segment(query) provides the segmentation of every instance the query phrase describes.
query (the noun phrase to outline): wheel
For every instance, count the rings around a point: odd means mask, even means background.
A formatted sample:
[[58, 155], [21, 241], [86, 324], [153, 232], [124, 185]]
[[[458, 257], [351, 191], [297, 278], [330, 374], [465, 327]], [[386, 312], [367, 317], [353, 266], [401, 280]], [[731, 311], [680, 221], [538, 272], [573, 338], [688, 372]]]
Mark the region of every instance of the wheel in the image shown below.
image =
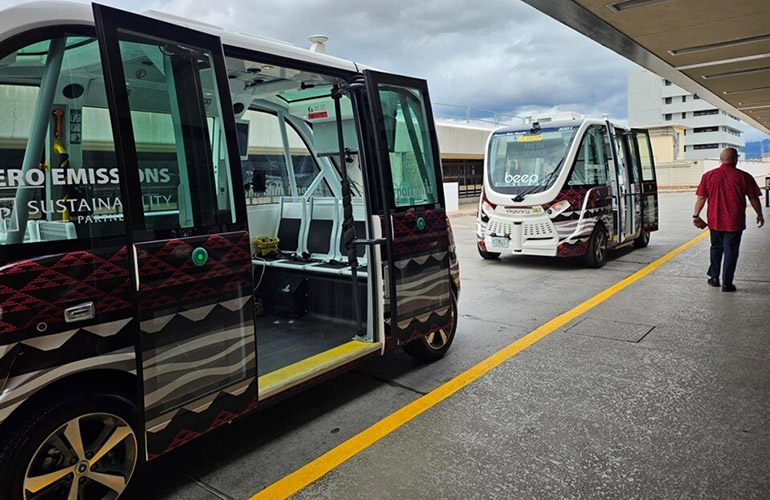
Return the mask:
[[0, 454], [0, 464], [4, 464], [0, 476], [0, 489], [5, 500], [115, 500], [122, 494], [128, 485], [139, 461], [139, 448], [136, 433], [136, 413], [132, 404], [124, 398], [114, 395], [80, 394], [48, 403], [29, 413], [29, 418], [7, 441]]
[[596, 227], [591, 236], [589, 243], [587, 252], [584, 258], [585, 263], [588, 267], [595, 268], [600, 268], [606, 263], [607, 251], [607, 232], [601, 227]]
[[492, 260], [497, 259], [499, 258], [501, 254], [496, 252], [488, 252], [482, 249], [482, 247], [477, 242], [477, 249], [479, 254], [483, 259], [488, 260]]
[[454, 339], [457, 326], [457, 300], [454, 292], [451, 292], [451, 306], [450, 310], [451, 318], [451, 324], [449, 328], [433, 332], [425, 336], [404, 345], [404, 351], [409, 355], [418, 360], [425, 362], [430, 362], [435, 361], [443, 357], [449, 349]]
[[650, 239], [650, 232], [643, 230], [640, 236], [635, 239], [633, 243], [634, 247], [639, 248], [643, 248], [648, 246]]

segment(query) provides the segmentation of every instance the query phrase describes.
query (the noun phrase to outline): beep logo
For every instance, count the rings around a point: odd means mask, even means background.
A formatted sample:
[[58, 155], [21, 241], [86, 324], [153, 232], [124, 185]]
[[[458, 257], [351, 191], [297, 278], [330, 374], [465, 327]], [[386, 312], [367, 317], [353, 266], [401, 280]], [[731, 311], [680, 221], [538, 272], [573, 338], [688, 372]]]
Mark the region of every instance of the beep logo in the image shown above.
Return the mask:
[[13, 198], [0, 198], [0, 233], [5, 233], [18, 231], [18, 222], [17, 215], [13, 209], [15, 201]]

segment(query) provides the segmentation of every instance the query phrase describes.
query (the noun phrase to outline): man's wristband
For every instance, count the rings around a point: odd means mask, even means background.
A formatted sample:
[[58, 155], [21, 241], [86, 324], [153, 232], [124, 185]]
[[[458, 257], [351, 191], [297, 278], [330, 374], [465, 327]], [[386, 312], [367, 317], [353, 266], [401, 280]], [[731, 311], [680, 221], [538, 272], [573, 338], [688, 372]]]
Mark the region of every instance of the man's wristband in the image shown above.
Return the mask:
[[694, 220], [695, 219], [696, 219], [700, 217], [699, 215], [694, 215], [692, 216]]

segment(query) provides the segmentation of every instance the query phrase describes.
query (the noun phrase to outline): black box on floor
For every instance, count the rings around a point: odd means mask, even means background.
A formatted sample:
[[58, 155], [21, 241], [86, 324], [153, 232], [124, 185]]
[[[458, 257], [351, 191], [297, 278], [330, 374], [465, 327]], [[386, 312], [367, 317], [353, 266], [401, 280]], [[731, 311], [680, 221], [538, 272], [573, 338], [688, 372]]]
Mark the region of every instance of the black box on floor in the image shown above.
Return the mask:
[[285, 275], [279, 275], [279, 279], [276, 282], [273, 295], [270, 299], [272, 310], [275, 314], [286, 317], [295, 318], [302, 316], [307, 312], [308, 304], [308, 279], [304, 277]]

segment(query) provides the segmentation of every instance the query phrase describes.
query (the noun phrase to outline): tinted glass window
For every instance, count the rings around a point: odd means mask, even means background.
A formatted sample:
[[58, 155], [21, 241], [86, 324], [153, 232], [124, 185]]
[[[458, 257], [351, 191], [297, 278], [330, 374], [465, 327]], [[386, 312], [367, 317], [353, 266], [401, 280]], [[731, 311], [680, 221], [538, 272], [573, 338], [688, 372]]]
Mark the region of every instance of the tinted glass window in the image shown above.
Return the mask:
[[146, 36], [118, 30], [120, 54], [129, 94], [129, 102], [137, 155], [137, 162], [146, 229], [168, 229], [221, 224], [235, 221], [229, 175], [229, 161], [221, 119], [221, 109], [212, 69], [212, 54], [207, 50], [178, 45]]
[[98, 43], [93, 37], [67, 36], [35, 43], [9, 54], [0, 54], [0, 107], [3, 111], [3, 118], [0, 122], [0, 245], [5, 244], [104, 237], [123, 233], [123, 208], [112, 132], [106, 103]]
[[393, 192], [396, 206], [400, 207], [438, 203], [438, 199], [434, 159], [430, 137], [428, 117], [425, 112], [424, 100], [421, 91], [398, 86], [379, 84], [379, 93], [382, 109], [390, 163]]
[[[305, 195], [313, 185], [320, 173], [320, 169], [315, 159], [304, 140], [291, 124], [287, 120], [286, 125], [294, 175], [297, 187], [298, 195]], [[332, 194], [325, 180], [320, 179], [315, 185], [311, 196], [322, 197], [330, 197]]]
[[608, 164], [604, 146], [604, 132], [594, 126], [587, 131], [580, 144], [574, 166], [568, 182], [570, 186], [595, 186], [606, 185], [608, 178]]
[[645, 181], [655, 181], [655, 174], [651, 146], [648, 134], [645, 132], [636, 132], [636, 137], [639, 149], [639, 154], [642, 172], [642, 179]]

